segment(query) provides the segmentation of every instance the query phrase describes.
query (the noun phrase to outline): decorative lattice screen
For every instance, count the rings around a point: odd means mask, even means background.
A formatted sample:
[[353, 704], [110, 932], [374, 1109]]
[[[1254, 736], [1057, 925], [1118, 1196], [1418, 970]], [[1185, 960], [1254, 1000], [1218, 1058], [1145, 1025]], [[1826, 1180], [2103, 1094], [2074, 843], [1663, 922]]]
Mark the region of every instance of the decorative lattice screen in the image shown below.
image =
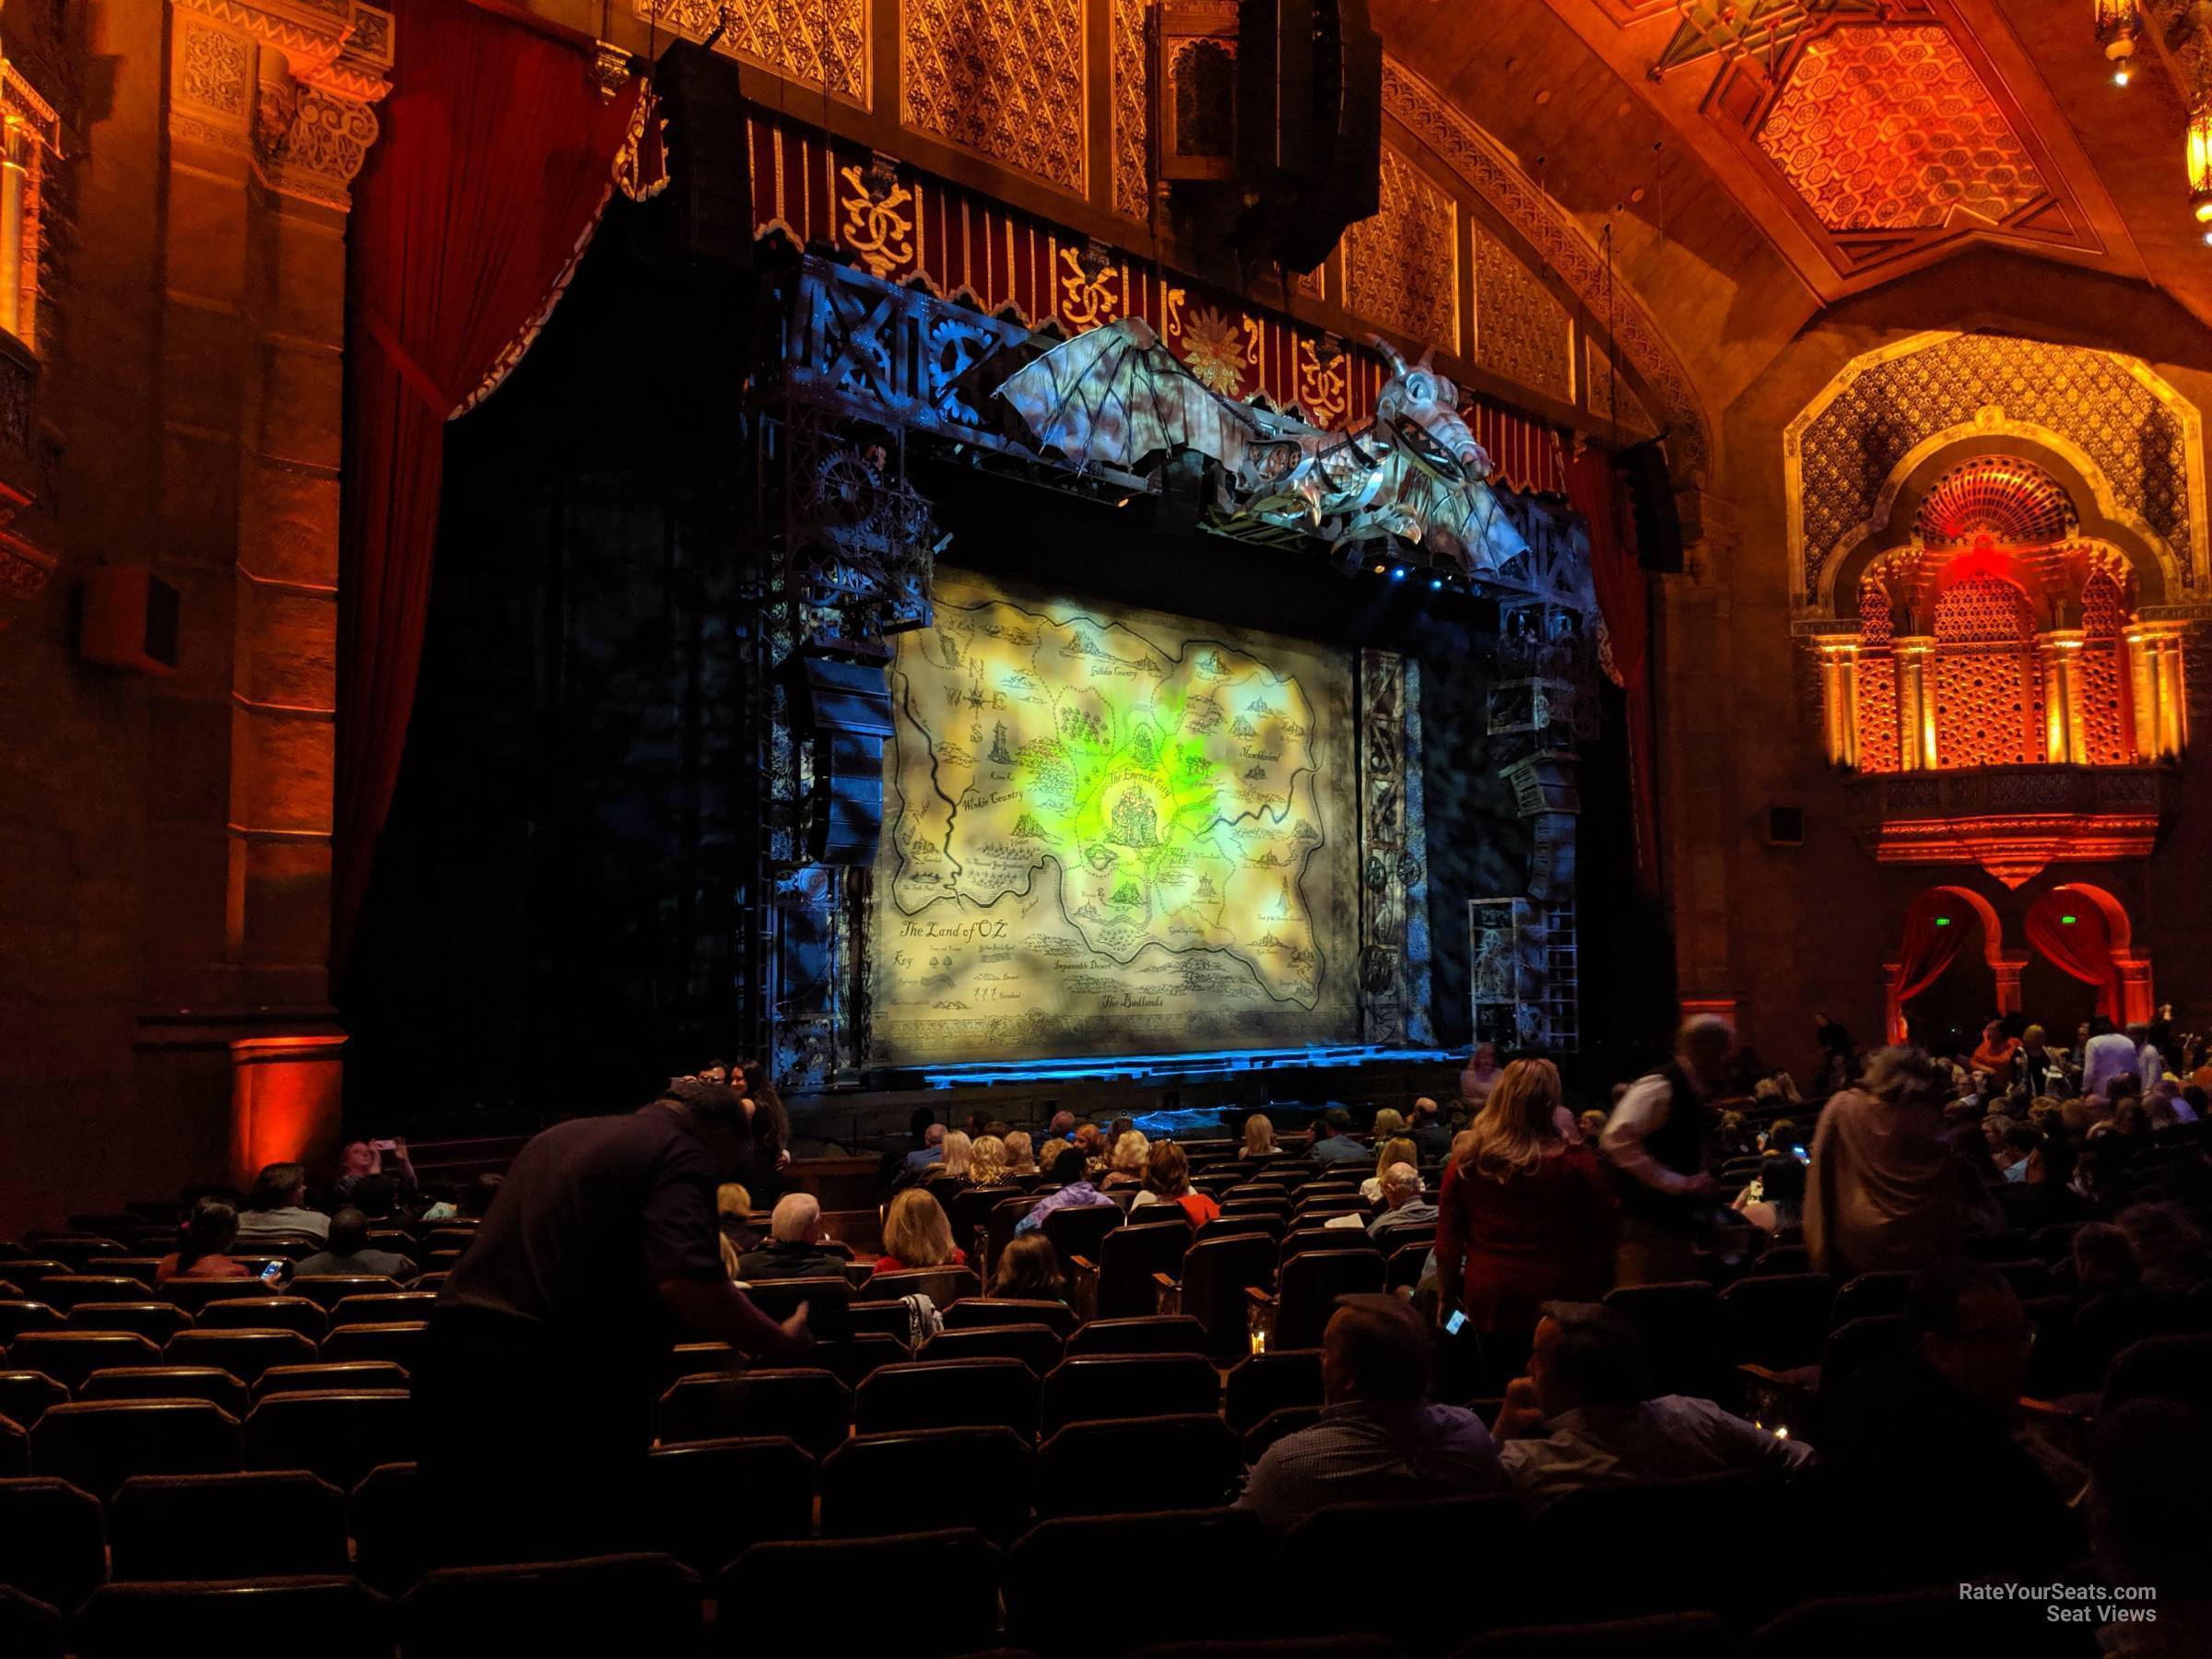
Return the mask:
[[2126, 735], [2127, 692], [2123, 638], [2127, 615], [2118, 588], [2110, 576], [2100, 572], [2092, 574], [2083, 587], [2082, 604], [2085, 641], [2078, 658], [2079, 715], [2087, 761], [2100, 765], [2126, 764], [2132, 758]]
[[2041, 681], [2033, 653], [2033, 617], [2024, 594], [1994, 575], [1963, 580], [1941, 596], [1936, 608], [1936, 762], [1945, 769], [2036, 763], [2045, 759]]
[[1868, 582], [1861, 585], [1859, 601], [1862, 645], [1857, 670], [1857, 767], [1862, 772], [1897, 771], [1900, 767], [1895, 663], [1890, 651], [1893, 634], [1889, 594], [1881, 582]]

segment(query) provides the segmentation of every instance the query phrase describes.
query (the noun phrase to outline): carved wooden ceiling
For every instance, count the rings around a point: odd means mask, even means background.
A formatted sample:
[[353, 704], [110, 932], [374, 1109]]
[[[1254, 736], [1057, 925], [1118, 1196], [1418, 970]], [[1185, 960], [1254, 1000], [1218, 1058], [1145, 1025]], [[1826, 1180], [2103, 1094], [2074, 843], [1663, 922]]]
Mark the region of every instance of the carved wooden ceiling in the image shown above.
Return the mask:
[[1386, 47], [1484, 124], [1596, 235], [1609, 223], [1623, 276], [1645, 298], [1719, 406], [1819, 308], [1982, 243], [2004, 246], [2159, 287], [2212, 323], [2212, 257], [2188, 216], [2182, 170], [2183, 110], [2173, 79], [2147, 42], [2131, 85], [2116, 87], [2093, 41], [2085, 0], [1523, 0], [1473, 6], [1448, 0], [1373, 0]]

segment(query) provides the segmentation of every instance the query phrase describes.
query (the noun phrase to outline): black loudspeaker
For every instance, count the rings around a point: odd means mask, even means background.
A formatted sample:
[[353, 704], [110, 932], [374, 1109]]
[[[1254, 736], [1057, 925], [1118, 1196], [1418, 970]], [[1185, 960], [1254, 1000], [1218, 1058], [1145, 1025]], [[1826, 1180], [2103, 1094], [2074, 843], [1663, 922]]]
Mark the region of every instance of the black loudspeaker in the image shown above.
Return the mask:
[[653, 72], [652, 84], [665, 122], [669, 183], [653, 204], [661, 253], [714, 268], [748, 268], [754, 258], [749, 146], [739, 66], [734, 59], [689, 41], [677, 41], [665, 50]]
[[1806, 838], [1806, 813], [1801, 806], [1770, 806], [1768, 817], [1768, 838], [1770, 844], [1777, 846], [1802, 846]]
[[1679, 514], [1667, 465], [1658, 440], [1649, 440], [1620, 451], [1615, 459], [1627, 492], [1633, 523], [1635, 551], [1643, 569], [1665, 573], [1680, 573], [1684, 568], [1684, 548]]
[[1239, 224], [1237, 241], [1247, 254], [1269, 257], [1291, 271], [1309, 272], [1324, 261], [1349, 224], [1379, 211], [1382, 58], [1381, 40], [1369, 22], [1367, 0], [1241, 0], [1239, 6], [1237, 170], [1239, 181], [1256, 198]]
[[814, 748], [814, 799], [809, 819], [809, 855], [822, 864], [863, 866], [875, 861], [883, 815], [883, 746], [894, 731], [892, 700], [887, 678], [888, 653], [856, 648], [833, 657], [809, 653], [793, 660], [791, 717], [794, 728]]
[[139, 564], [95, 564], [86, 574], [80, 624], [80, 653], [88, 661], [164, 678], [175, 673], [179, 660], [182, 611], [180, 591]]

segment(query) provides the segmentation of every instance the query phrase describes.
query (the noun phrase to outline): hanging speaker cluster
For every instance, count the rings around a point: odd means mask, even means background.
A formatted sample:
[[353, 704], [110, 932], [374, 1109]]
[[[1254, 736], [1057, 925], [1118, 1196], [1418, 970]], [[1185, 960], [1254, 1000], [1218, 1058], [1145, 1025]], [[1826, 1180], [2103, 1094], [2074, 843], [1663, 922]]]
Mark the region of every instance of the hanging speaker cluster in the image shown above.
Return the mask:
[[1349, 224], [1373, 215], [1379, 209], [1382, 51], [1379, 36], [1370, 23], [1367, 0], [1241, 0], [1237, 40], [1237, 179], [1248, 202], [1234, 238], [1246, 259], [1267, 259], [1293, 272], [1308, 272], [1322, 264]]

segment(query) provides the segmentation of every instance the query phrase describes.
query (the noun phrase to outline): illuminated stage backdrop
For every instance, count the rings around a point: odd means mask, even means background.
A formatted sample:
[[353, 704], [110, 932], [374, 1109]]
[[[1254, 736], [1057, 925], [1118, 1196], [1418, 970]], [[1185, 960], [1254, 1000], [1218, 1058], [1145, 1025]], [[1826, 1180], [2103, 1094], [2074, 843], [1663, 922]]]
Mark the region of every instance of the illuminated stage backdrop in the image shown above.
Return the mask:
[[886, 750], [886, 825], [877, 859], [871, 959], [871, 1063], [898, 1065], [1307, 1045], [1354, 1040], [1358, 1030], [1355, 780], [1349, 655], [1280, 637], [1146, 611], [1025, 594], [939, 571], [933, 628], [900, 635], [891, 676], [897, 733]]

